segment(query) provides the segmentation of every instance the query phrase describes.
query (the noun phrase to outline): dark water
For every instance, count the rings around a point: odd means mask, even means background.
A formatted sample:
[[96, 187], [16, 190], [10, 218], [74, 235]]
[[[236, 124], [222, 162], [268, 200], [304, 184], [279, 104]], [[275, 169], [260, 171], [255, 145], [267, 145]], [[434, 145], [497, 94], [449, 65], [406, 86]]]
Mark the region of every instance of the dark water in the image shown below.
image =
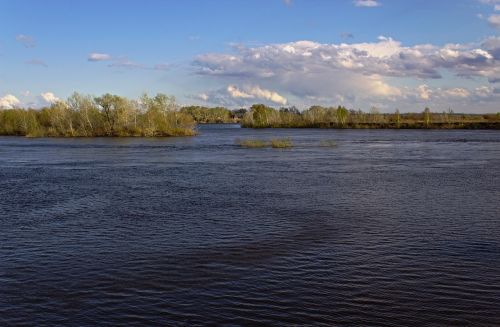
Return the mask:
[[[241, 130], [235, 126], [203, 126], [199, 137], [167, 139], [52, 139], [0, 138], [0, 325], [79, 325], [195, 326], [200, 325], [242, 326], [264, 325], [367, 326], [500, 326], [500, 132], [492, 131]], [[296, 147], [290, 150], [238, 148], [236, 138], [256, 137], [265, 138], [290, 136]], [[337, 140], [338, 147], [319, 147], [321, 140]]]

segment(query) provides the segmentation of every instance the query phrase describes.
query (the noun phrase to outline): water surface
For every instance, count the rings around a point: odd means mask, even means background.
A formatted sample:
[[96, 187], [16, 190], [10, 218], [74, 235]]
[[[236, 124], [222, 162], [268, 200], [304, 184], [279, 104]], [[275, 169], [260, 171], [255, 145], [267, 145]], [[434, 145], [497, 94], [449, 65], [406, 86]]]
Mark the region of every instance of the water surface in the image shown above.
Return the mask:
[[[234, 125], [201, 126], [198, 137], [145, 139], [140, 138], [34, 139], [0, 136], [0, 325], [69, 325], [80, 326], [153, 325], [186, 326], [209, 325], [242, 326], [258, 325], [373, 326], [500, 326], [500, 135], [499, 131], [349, 130], [282, 129], [268, 130], [241, 129]], [[296, 147], [288, 150], [266, 149], [242, 149], [236, 145], [236, 139], [290, 137]], [[320, 147], [323, 140], [336, 140], [338, 147]]]

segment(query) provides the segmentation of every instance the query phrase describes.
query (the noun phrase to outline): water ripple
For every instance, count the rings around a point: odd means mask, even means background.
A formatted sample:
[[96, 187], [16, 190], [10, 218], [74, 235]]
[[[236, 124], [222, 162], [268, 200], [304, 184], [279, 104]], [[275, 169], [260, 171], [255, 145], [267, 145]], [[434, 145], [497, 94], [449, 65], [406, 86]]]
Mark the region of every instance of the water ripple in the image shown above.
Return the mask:
[[[489, 131], [368, 131], [223, 129], [202, 126], [199, 137], [174, 139], [42, 139], [0, 138], [0, 326], [34, 325], [230, 326], [277, 325], [328, 326], [500, 326], [500, 223], [498, 219], [500, 134]], [[241, 149], [235, 145], [235, 138], [266, 138], [291, 137], [296, 147], [283, 152], [270, 149]], [[335, 149], [316, 146], [324, 139], [338, 141]]]

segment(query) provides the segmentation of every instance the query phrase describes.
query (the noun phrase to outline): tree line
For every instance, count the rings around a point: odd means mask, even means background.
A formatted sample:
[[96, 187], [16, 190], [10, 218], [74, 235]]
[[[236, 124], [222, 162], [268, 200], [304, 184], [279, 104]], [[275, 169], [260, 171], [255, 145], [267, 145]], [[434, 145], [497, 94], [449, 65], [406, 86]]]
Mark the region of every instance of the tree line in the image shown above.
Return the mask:
[[333, 107], [313, 106], [301, 112], [295, 107], [277, 109], [261, 104], [256, 104], [251, 107], [249, 111], [245, 113], [241, 121], [242, 127], [261, 128], [383, 128], [477, 128], [500, 129], [500, 113], [492, 114], [469, 114], [455, 113], [451, 110], [438, 113], [432, 112], [428, 107], [419, 113], [400, 113], [398, 109], [393, 113], [382, 113], [376, 108], [372, 108], [368, 113], [360, 110], [349, 110], [343, 106]]
[[302, 111], [294, 107], [284, 107], [277, 109], [261, 104], [256, 104], [247, 109], [230, 110], [224, 107], [178, 106], [174, 97], [159, 93], [154, 96], [144, 94], [138, 101], [107, 93], [98, 97], [77, 93], [73, 93], [66, 101], [58, 101], [47, 107], [40, 109], [16, 109], [0, 110], [0, 135], [14, 135], [36, 137], [140, 136], [147, 137], [172, 136], [185, 136], [196, 135], [196, 123], [240, 123], [242, 127], [259, 128], [479, 128], [500, 129], [500, 114], [467, 114], [455, 113], [450, 110], [440, 113], [432, 112], [428, 107], [419, 113], [400, 113], [398, 109], [393, 113], [381, 113], [376, 107], [367, 112], [356, 110], [350, 110], [343, 106], [332, 107], [314, 106]]
[[116, 95], [106, 94], [96, 97], [74, 93], [65, 101], [58, 101], [47, 107], [38, 110], [34, 109], [18, 109], [0, 110], [0, 135], [16, 135], [34, 137], [79, 137], [102, 136], [144, 136], [148, 137], [161, 136], [183, 136], [194, 135], [196, 123], [191, 115], [180, 111], [173, 97], [161, 93], [151, 96], [145, 94], [137, 101]]
[[180, 109], [181, 112], [191, 115], [196, 122], [201, 124], [208, 123], [238, 123], [242, 119], [244, 115], [247, 111], [246, 109], [241, 109], [231, 110], [224, 107], [215, 107], [193, 106], [185, 106]]

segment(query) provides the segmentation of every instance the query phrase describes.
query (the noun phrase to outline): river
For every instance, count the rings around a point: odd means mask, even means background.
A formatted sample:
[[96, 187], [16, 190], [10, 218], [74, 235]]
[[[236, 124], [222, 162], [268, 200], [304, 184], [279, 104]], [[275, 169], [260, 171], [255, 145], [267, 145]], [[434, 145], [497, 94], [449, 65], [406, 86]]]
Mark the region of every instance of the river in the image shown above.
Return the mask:
[[[386, 130], [242, 129], [235, 125], [202, 125], [198, 136], [182, 138], [41, 138], [0, 137], [0, 325], [65, 325], [72, 326], [123, 325], [202, 326], [304, 325], [325, 326], [500, 326], [500, 131], [433, 130]], [[250, 149], [237, 146], [237, 139], [289, 138], [295, 146], [290, 149]]]

